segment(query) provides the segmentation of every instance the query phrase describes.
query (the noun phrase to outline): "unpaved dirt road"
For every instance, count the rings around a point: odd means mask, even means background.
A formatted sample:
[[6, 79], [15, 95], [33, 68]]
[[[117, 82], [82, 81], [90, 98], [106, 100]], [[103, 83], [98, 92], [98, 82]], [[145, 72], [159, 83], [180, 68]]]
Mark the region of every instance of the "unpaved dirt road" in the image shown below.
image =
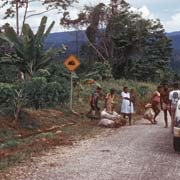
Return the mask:
[[71, 147], [58, 148], [41, 157], [36, 157], [32, 163], [23, 164], [20, 166], [11, 168], [6, 174], [0, 176], [0, 180], [79, 180], [180, 180], [180, 154], [174, 152], [172, 144], [172, 136], [170, 132], [170, 128], [166, 129], [165, 128], [161, 117], [157, 125], [149, 125], [147, 121], [141, 121], [130, 127], [127, 126], [119, 129], [106, 130], [105, 134], [95, 138], [77, 143], [75, 146]]

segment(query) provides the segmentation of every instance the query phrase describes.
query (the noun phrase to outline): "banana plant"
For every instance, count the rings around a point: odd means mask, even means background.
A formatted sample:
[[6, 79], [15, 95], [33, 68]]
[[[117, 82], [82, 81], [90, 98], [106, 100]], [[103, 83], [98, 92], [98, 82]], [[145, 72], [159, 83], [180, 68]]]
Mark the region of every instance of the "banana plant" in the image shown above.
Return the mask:
[[44, 41], [51, 31], [55, 23], [54, 20], [46, 30], [47, 17], [45, 15], [41, 20], [39, 27], [35, 35], [29, 24], [24, 24], [23, 28], [22, 29], [22, 34], [20, 37], [13, 28], [8, 24], [4, 25], [3, 29], [5, 30], [0, 34], [0, 38], [5, 40], [6, 41], [13, 47], [14, 51], [14, 52], [10, 54], [6, 54], [5, 56], [0, 58], [0, 63], [8, 64], [17, 66], [19, 68], [20, 72], [23, 72], [28, 77], [32, 78], [34, 73], [41, 69], [45, 68], [52, 60], [55, 56], [61, 53], [65, 50], [62, 46], [62, 48], [54, 49], [51, 48], [47, 50], [45, 50], [44, 45]]

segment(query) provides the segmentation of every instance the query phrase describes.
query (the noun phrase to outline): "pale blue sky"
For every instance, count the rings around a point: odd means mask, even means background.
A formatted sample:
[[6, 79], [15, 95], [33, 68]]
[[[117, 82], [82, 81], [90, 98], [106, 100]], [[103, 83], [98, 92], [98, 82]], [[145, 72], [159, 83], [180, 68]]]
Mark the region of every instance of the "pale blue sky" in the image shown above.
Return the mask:
[[127, 0], [131, 5], [137, 8], [142, 7], [142, 6], [146, 7], [150, 14], [155, 18], [156, 18], [160, 19], [164, 26], [167, 32], [176, 31], [180, 31], [180, 0]]
[[[125, 0], [128, 2], [135, 8], [138, 9], [143, 12], [143, 16], [147, 18], [159, 18], [164, 26], [165, 30], [168, 32], [176, 31], [180, 31], [180, 0]], [[94, 5], [100, 3], [98, 2], [102, 2], [108, 4], [109, 4], [110, 0], [79, 0], [79, 4], [73, 5], [75, 6], [71, 8], [70, 13], [71, 11], [71, 16], [74, 18], [78, 12], [82, 8], [84, 4], [90, 5]], [[53, 30], [53, 32], [57, 32], [66, 30], [64, 28], [60, 27], [59, 22], [60, 17], [61, 15], [56, 13], [54, 10], [53, 12], [49, 12], [47, 15], [49, 19], [49, 22], [55, 19], [56, 23], [56, 24]], [[28, 20], [28, 24], [29, 22], [33, 28], [36, 29], [39, 23], [40, 19], [41, 18], [36, 16]], [[0, 21], [0, 25], [1, 25], [8, 21], [10, 24], [15, 25], [15, 19], [9, 20], [2, 20], [3, 15], [3, 11], [1, 9], [0, 13], [0, 17], [1, 17]], [[43, 7], [39, 6], [39, 4], [37, 3], [33, 3], [30, 8], [34, 9], [38, 12], [43, 11]]]

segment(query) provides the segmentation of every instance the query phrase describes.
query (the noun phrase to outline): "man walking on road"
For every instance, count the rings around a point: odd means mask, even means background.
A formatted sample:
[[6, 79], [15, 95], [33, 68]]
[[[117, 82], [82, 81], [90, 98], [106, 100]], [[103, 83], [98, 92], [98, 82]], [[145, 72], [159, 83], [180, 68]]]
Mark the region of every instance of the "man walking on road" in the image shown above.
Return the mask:
[[171, 122], [172, 126], [172, 132], [173, 130], [175, 118], [176, 109], [177, 103], [180, 98], [180, 92], [179, 88], [178, 83], [174, 83], [174, 89], [170, 92], [169, 96], [170, 104], [170, 111], [172, 123]]

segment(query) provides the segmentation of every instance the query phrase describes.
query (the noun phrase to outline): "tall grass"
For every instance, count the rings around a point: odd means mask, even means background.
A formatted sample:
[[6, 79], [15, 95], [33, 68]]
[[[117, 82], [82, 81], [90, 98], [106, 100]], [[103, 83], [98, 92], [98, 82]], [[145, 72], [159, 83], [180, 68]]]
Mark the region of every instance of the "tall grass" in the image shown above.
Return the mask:
[[[123, 87], [127, 86], [130, 89], [134, 88], [133, 89], [135, 90], [137, 99], [136, 100], [136, 111], [139, 115], [140, 114], [144, 111], [144, 105], [148, 102], [150, 102], [152, 95], [153, 92], [156, 88], [156, 84], [150, 83], [142, 82], [131, 80], [127, 80], [123, 79], [119, 80], [115, 80], [111, 79], [113, 80], [103, 81], [98, 81], [98, 84], [100, 84], [102, 88], [102, 98], [100, 102], [100, 105], [102, 109], [104, 105], [104, 99], [103, 99], [112, 87], [113, 88], [116, 90], [116, 94], [118, 98], [117, 99], [116, 104], [117, 108], [116, 106], [117, 112], [120, 108], [121, 101], [120, 97]], [[95, 84], [94, 84], [90, 86], [86, 85], [83, 85], [83, 87], [80, 92], [80, 97], [78, 100], [78, 94], [79, 94], [77, 86], [75, 89], [74, 92], [74, 105], [81, 111], [85, 111], [89, 109], [89, 100], [91, 95], [93, 91], [95, 91], [97, 85]]]

